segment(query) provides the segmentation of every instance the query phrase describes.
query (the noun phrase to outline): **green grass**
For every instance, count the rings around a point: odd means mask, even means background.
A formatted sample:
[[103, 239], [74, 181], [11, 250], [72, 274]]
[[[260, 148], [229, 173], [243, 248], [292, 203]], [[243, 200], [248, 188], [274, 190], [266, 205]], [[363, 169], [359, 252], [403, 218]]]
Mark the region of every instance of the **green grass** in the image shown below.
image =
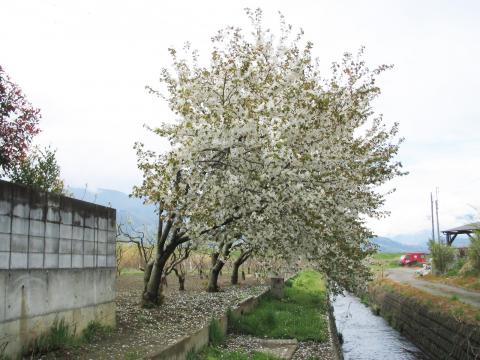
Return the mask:
[[138, 269], [132, 268], [122, 268], [120, 273], [122, 276], [127, 275], [143, 275], [144, 273], [144, 272]]
[[313, 271], [304, 271], [286, 283], [285, 296], [281, 300], [270, 297], [264, 298], [253, 312], [242, 316], [231, 316], [230, 322], [234, 331], [260, 337], [279, 338], [295, 338], [301, 341], [312, 340], [322, 342], [327, 340], [327, 322], [325, 315], [327, 309], [325, 283], [320, 274]]
[[113, 328], [109, 326], [102, 325], [100, 322], [96, 321], [91, 321], [83, 331], [82, 336], [83, 334], [83, 339], [87, 342], [91, 342], [97, 338], [101, 337], [110, 333], [113, 331]]
[[197, 354], [193, 353], [189, 353], [186, 360], [279, 360], [279, 358], [268, 354], [257, 352], [253, 353], [250, 357], [248, 354], [241, 352], [233, 352], [217, 348], [208, 347], [204, 349], [204, 350]]
[[381, 269], [383, 267], [384, 269], [400, 267], [400, 257], [405, 254], [403, 253], [381, 253], [379, 252], [372, 255], [373, 262], [372, 266], [372, 270], [377, 271]]
[[400, 258], [403, 253], [382, 253], [378, 252], [371, 256], [371, 264], [370, 268], [373, 273], [383, 273], [387, 269], [395, 268], [400, 267]]
[[37, 354], [43, 354], [50, 351], [70, 347], [78, 346], [82, 340], [75, 338], [74, 333], [67, 323], [63, 320], [55, 320], [55, 321], [49, 331], [37, 337], [31, 345], [29, 349], [24, 352], [33, 355]]
[[225, 336], [223, 332], [220, 324], [218, 320], [212, 319], [209, 326], [209, 343], [214, 346], [217, 346], [221, 344], [225, 341]]
[[113, 331], [112, 327], [102, 325], [102, 324], [97, 321], [93, 321], [89, 323], [82, 333], [82, 336], [75, 336], [75, 329], [70, 327], [63, 319], [59, 320], [55, 320], [50, 329], [45, 333], [40, 335], [32, 342], [28, 348], [24, 349], [24, 353], [32, 356], [45, 353], [56, 350], [63, 349], [74, 348], [84, 343], [88, 343]]

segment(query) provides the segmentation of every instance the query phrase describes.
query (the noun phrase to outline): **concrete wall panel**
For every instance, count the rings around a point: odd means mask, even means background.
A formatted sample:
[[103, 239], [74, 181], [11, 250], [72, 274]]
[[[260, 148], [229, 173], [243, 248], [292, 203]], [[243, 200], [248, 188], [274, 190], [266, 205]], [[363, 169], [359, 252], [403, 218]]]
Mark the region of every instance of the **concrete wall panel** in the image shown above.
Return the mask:
[[70, 268], [72, 267], [71, 263], [72, 255], [70, 254], [60, 254], [59, 257], [59, 263], [58, 267], [61, 268]]
[[72, 250], [72, 240], [70, 239], [61, 238], [59, 241], [59, 253], [62, 254], [70, 254]]
[[3, 233], [10, 233], [11, 231], [11, 218], [8, 214], [6, 215], [0, 215], [0, 232]]
[[44, 254], [42, 253], [29, 253], [28, 256], [28, 268], [31, 269], [42, 269], [44, 266]]
[[28, 197], [27, 199], [24, 203], [23, 201], [17, 202], [20, 200], [15, 199], [13, 205], [13, 216], [21, 218], [29, 218], [29, 213], [30, 207], [29, 209]]
[[30, 236], [29, 241], [29, 252], [32, 253], [42, 253], [43, 255], [44, 249], [45, 237], [35, 236]]
[[92, 255], [84, 255], [84, 267], [88, 268], [89, 267], [94, 267], [95, 263], [94, 262], [94, 256]]
[[83, 255], [73, 254], [72, 257], [72, 268], [82, 268], [83, 266]]
[[28, 239], [29, 241], [28, 235], [26, 235], [12, 234], [11, 243], [11, 251], [14, 252], [28, 252]]
[[68, 225], [72, 225], [73, 223], [73, 219], [72, 212], [68, 210], [60, 210], [60, 222], [63, 224]]
[[107, 255], [115, 255], [116, 253], [116, 244], [114, 243], [107, 243]]
[[67, 239], [72, 239], [72, 230], [73, 230], [71, 225], [67, 225], [61, 224], [60, 227], [60, 238]]
[[72, 241], [72, 248], [71, 250], [72, 254], [81, 255], [83, 255], [83, 241]]
[[72, 239], [74, 240], [78, 240], [82, 241], [83, 240], [83, 236], [84, 228], [80, 226], [73, 226], [72, 231]]
[[115, 243], [115, 210], [78, 200], [39, 191], [0, 180], [0, 346], [7, 342], [6, 355], [17, 356], [22, 348], [26, 348], [35, 337], [48, 330], [56, 319], [63, 319], [80, 333], [91, 321], [96, 320], [108, 325], [115, 325], [115, 278], [116, 274]]
[[59, 266], [59, 257], [58, 253], [54, 253], [56, 254], [45, 254], [45, 259], [44, 266], [46, 269], [53, 268], [58, 268]]
[[60, 236], [60, 225], [57, 223], [47, 222], [45, 226], [45, 236], [48, 237], [55, 238], [59, 238]]
[[11, 235], [10, 234], [0, 233], [0, 251], [6, 251], [6, 252], [10, 251], [10, 239]]
[[[10, 254], [11, 253], [7, 252], [0, 251], [0, 269], [9, 269], [10, 265], [9, 263], [10, 259]], [[2, 296], [2, 295], [0, 292], [0, 296]], [[0, 290], [1, 292], [1, 287]]]
[[95, 242], [91, 241], [84, 241], [84, 254], [87, 255], [94, 255], [95, 253]]
[[107, 243], [98, 243], [97, 246], [97, 254], [98, 256], [103, 255], [107, 255]]
[[87, 227], [85, 227], [84, 230], [84, 240], [89, 241], [95, 241], [95, 230]]
[[11, 211], [11, 203], [8, 198], [4, 200], [0, 200], [0, 215], [10, 215]]
[[27, 218], [13, 217], [12, 222], [12, 233], [15, 234], [28, 235], [29, 231], [29, 219]]
[[10, 257], [10, 268], [13, 269], [26, 269], [28, 266], [28, 253], [24, 252], [11, 252]]
[[102, 243], [106, 243], [107, 241], [107, 231], [105, 230], [99, 230], [98, 232], [98, 236], [97, 241]]
[[45, 222], [37, 220], [30, 220], [30, 222], [29, 227], [30, 225], [29, 231], [29, 235], [32, 236], [41, 236], [41, 237], [45, 236]]
[[59, 208], [55, 207], [48, 207], [47, 214], [47, 221], [57, 223], [61, 222], [60, 221], [60, 212]]
[[48, 253], [58, 254], [59, 252], [59, 238], [52, 238], [49, 237], [45, 238], [45, 252]]

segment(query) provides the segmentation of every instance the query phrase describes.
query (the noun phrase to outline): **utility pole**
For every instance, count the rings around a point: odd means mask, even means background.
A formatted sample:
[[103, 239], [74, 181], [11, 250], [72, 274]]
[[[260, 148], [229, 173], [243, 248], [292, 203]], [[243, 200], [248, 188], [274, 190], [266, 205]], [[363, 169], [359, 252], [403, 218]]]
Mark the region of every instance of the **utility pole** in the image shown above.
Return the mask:
[[430, 196], [431, 194], [431, 214], [432, 236], [431, 238], [433, 242], [435, 242], [435, 238], [434, 221], [434, 214], [433, 199], [433, 195], [431, 192]]
[[436, 189], [436, 198], [435, 202], [436, 210], [436, 219], [437, 231], [438, 241], [439, 243], [443, 242], [441, 240], [439, 228], [439, 224], [438, 209], [438, 186]]

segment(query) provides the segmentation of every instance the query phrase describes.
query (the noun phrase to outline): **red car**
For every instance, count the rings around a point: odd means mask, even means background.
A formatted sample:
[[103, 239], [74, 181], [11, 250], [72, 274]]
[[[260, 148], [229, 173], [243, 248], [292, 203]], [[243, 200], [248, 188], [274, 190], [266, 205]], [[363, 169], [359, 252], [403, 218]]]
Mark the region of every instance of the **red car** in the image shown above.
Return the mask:
[[415, 252], [411, 252], [401, 256], [400, 260], [400, 264], [404, 266], [408, 266], [427, 263], [427, 258], [425, 253]]

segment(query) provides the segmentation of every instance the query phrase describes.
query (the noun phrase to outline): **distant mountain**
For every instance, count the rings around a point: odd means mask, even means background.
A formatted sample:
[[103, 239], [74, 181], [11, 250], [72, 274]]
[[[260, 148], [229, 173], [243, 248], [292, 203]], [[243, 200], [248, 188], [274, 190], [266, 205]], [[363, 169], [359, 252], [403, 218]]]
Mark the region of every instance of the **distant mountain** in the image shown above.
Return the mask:
[[154, 229], [157, 225], [157, 216], [155, 213], [155, 206], [151, 205], [146, 205], [139, 199], [130, 197], [126, 194], [119, 191], [107, 189], [99, 189], [95, 192], [87, 190], [83, 188], [69, 188], [68, 190], [72, 192], [74, 198], [110, 207], [117, 209], [117, 223], [131, 221], [133, 228], [141, 228], [145, 225], [151, 229]]
[[406, 252], [413, 252], [417, 251], [422, 252], [426, 252], [428, 249], [426, 245], [409, 245], [400, 243], [389, 238], [383, 237], [376, 237], [371, 240], [379, 247], [379, 252], [389, 253]]
[[[398, 243], [405, 244], [411, 246], [428, 248], [428, 242], [432, 237], [431, 230], [424, 230], [419, 232], [407, 234], [402, 234], [396, 235], [391, 237], [392, 240]], [[453, 245], [455, 247], [463, 247], [468, 246], [470, 242], [469, 238], [465, 235], [460, 235], [454, 240]]]
[[399, 234], [391, 237], [392, 240], [399, 243], [416, 246], [419, 245], [424, 245], [428, 244], [428, 240], [432, 237], [431, 235], [431, 231], [429, 230], [424, 230], [417, 232], [413, 233]]

